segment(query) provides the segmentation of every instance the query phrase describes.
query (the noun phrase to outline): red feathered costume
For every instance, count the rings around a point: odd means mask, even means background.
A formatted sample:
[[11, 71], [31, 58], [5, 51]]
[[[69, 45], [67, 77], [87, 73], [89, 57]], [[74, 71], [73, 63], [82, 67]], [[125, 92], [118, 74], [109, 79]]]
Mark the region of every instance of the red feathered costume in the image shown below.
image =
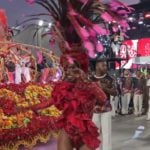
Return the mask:
[[[93, 110], [97, 102], [102, 106], [105, 104], [106, 96], [96, 83], [85, 80], [86, 75], [82, 72], [74, 82], [62, 81], [59, 82], [55, 84], [54, 89], [52, 93], [52, 101], [43, 103], [42, 107], [46, 107], [50, 105], [55, 105], [58, 109], [62, 111], [62, 115], [61, 116], [56, 122], [56, 128], [60, 129], [60, 130], [64, 129], [68, 136], [71, 140], [74, 147], [79, 148], [84, 144], [88, 146], [89, 148], [94, 149], [98, 147], [100, 143], [98, 136], [99, 136], [97, 128], [93, 122], [92, 123], [92, 118]], [[61, 57], [61, 63], [64, 68], [66, 68], [68, 64], [69, 66], [68, 57], [69, 57], [75, 62], [77, 62], [82, 70], [87, 71], [88, 71], [88, 60], [87, 55], [83, 52], [77, 51], [73, 51], [66, 54]], [[41, 108], [37, 106], [33, 108], [33, 109], [37, 110]]]
[[62, 117], [58, 120], [57, 125], [58, 125], [60, 129], [64, 129], [67, 134], [72, 141], [73, 145], [77, 148], [81, 147], [83, 143], [89, 147], [90, 148], [94, 149], [98, 147], [100, 143], [100, 142], [97, 137], [99, 136], [97, 128], [93, 122], [92, 121], [92, 115], [94, 107], [97, 101], [99, 101], [101, 105], [103, 105], [106, 99], [106, 97], [102, 90], [98, 87], [96, 83], [87, 82], [71, 83], [63, 81], [64, 82], [57, 83], [54, 89], [53, 94], [54, 105], [60, 110], [64, 113], [63, 114]]
[[[89, 62], [87, 55], [83, 52], [78, 50], [75, 50], [71, 51], [65, 51], [65, 53], [61, 56], [60, 63], [63, 67], [64, 69], [68, 67], [67, 66], [71, 63], [75, 63], [73, 62], [77, 63], [77, 65], [81, 68], [82, 68], [83, 71], [87, 73], [88, 72], [88, 68]], [[68, 61], [73, 61], [71, 62]]]

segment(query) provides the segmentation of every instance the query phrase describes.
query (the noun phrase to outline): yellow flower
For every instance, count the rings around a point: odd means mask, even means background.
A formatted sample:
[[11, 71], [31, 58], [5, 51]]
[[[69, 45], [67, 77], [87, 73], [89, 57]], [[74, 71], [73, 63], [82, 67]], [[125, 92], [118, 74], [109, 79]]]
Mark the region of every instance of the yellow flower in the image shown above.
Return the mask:
[[30, 104], [36, 104], [40, 103], [39, 98], [40, 95], [46, 98], [50, 98], [51, 97], [52, 87], [50, 86], [45, 86], [43, 87], [35, 85], [29, 85], [25, 90], [25, 95], [26, 99], [28, 99]]
[[[25, 89], [24, 93], [24, 97], [22, 97], [16, 93], [12, 91], [5, 89], [6, 88], [0, 89], [0, 96], [2, 99], [5, 98], [9, 98], [15, 102], [18, 107], [28, 107], [37, 104], [41, 103], [39, 97], [42, 96], [46, 98], [47, 99], [51, 97], [52, 92], [53, 88], [49, 85], [43, 86], [34, 85], [30, 85]], [[7, 116], [4, 114], [2, 109], [0, 109], [0, 122], [1, 122], [0, 126], [0, 130], [3, 129], [7, 129], [21, 127], [25, 125], [29, 122], [28, 121], [24, 123], [24, 118], [26, 118], [31, 119], [33, 114], [32, 114], [33, 112], [32, 111], [28, 111], [24, 113], [16, 114], [18, 115]], [[39, 113], [42, 115], [52, 116], [57, 117], [61, 115], [61, 112], [55, 107], [53, 106], [42, 110], [41, 109]]]
[[61, 112], [54, 106], [50, 106], [52, 107], [49, 107], [39, 111], [40, 114], [43, 115], [50, 116], [57, 117], [61, 115]]

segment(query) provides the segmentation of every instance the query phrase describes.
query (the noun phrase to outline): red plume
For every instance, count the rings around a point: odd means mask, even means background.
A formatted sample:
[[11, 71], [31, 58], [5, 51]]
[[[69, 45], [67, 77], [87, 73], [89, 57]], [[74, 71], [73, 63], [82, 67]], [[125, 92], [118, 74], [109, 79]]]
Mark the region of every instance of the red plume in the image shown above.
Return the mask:
[[5, 11], [6, 10], [0, 9], [0, 24], [4, 27], [6, 27], [8, 25], [7, 22], [7, 17]]
[[[65, 54], [62, 55], [60, 61], [61, 65], [65, 68], [70, 64], [74, 62], [78, 63], [80, 67], [84, 72], [88, 72], [88, 67], [89, 63], [88, 59], [87, 54], [86, 54], [83, 52], [76, 50], [72, 51], [69, 51]], [[69, 61], [71, 60], [72, 62]]]

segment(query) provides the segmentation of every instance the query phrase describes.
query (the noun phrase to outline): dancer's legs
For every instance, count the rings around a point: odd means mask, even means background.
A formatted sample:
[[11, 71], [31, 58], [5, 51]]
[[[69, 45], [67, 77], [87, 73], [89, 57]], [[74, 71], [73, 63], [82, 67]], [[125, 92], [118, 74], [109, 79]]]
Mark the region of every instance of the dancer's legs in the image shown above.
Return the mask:
[[8, 83], [14, 83], [14, 73], [12, 72], [7, 72], [8, 79]]
[[22, 69], [20, 65], [16, 64], [15, 73], [15, 82], [16, 84], [20, 84], [21, 82], [21, 77]]
[[73, 150], [73, 145], [72, 147], [71, 141], [68, 136], [64, 130], [61, 130], [59, 134], [58, 141], [58, 145], [57, 150]]
[[25, 81], [26, 83], [31, 81], [31, 79], [30, 68], [28, 67], [23, 67], [22, 70], [22, 72], [25, 78]]
[[47, 81], [47, 79], [49, 75], [49, 70], [50, 72], [49, 68], [45, 68], [42, 70], [41, 81], [44, 83], [48, 82]]
[[101, 148], [98, 150], [112, 150], [112, 146], [111, 135], [112, 128], [111, 130], [111, 122], [112, 124], [111, 119], [111, 112], [105, 112], [101, 114], [101, 139], [102, 143], [101, 144]]
[[82, 150], [95, 150], [90, 148], [89, 148], [85, 145], [84, 145], [79, 149]]
[[[73, 145], [72, 147], [71, 141], [68, 136], [66, 132], [63, 130], [61, 130], [59, 134], [58, 141], [57, 150], [74, 150]], [[93, 150], [95, 149], [91, 149], [89, 148], [85, 145], [81, 146], [82, 147], [78, 150]]]
[[138, 109], [139, 111], [138, 106], [139, 108], [138, 104], [139, 106], [138, 101], [138, 95], [136, 94], [134, 94], [133, 103], [134, 101], [134, 114], [137, 115], [138, 115]]

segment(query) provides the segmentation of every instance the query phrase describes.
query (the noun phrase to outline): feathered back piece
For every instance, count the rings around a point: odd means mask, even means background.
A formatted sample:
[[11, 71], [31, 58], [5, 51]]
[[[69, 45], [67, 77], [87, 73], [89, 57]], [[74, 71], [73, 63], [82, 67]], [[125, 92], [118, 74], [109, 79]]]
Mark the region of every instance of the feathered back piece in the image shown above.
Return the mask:
[[2, 9], [0, 9], [0, 23], [4, 28], [8, 26], [7, 21], [7, 17], [5, 11]]
[[67, 53], [62, 55], [60, 59], [60, 63], [63, 68], [65, 69], [67, 68], [69, 64], [74, 64], [75, 62], [77, 66], [78, 65], [79, 69], [80, 67], [86, 74], [88, 71], [89, 61], [87, 56], [84, 52], [77, 50], [71, 50], [73, 51], [68, 51]]
[[[94, 57], [95, 56], [95, 52], [101, 52], [103, 51], [103, 47], [102, 43], [99, 42], [97, 38], [100, 35], [108, 35], [117, 32], [120, 30], [124, 33], [125, 33], [128, 27], [127, 19], [129, 14], [131, 13], [133, 9], [122, 3], [116, 0], [111, 0], [109, 4], [104, 4], [99, 0], [26, 0], [28, 3], [33, 4], [31, 3], [36, 3], [44, 7], [48, 12], [49, 16], [53, 18], [53, 32], [53, 36], [61, 45], [61, 41], [63, 43], [65, 48], [63, 49], [63, 53], [67, 50], [74, 50], [73, 45], [82, 45], [85, 50], [90, 57]], [[110, 27], [110, 23], [111, 25], [111, 30]]]

